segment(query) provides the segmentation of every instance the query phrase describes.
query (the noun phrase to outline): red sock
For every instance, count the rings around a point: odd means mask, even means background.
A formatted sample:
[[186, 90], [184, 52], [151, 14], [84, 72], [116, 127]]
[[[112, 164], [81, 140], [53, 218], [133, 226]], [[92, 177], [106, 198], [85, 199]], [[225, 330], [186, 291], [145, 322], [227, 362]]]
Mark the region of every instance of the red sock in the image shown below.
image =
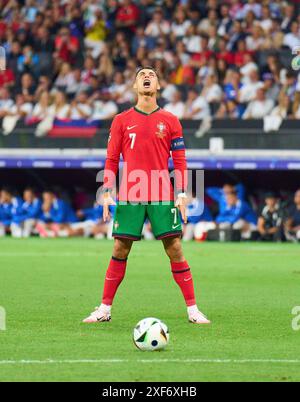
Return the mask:
[[188, 264], [185, 260], [184, 262], [171, 262], [171, 267], [174, 279], [180, 288], [184, 297], [187, 307], [192, 306], [196, 304], [192, 274]]
[[126, 269], [127, 259], [123, 260], [118, 259], [113, 256], [108, 267], [106, 274], [103, 294], [102, 303], [108, 305], [112, 305], [115, 295], [119, 286], [124, 278]]

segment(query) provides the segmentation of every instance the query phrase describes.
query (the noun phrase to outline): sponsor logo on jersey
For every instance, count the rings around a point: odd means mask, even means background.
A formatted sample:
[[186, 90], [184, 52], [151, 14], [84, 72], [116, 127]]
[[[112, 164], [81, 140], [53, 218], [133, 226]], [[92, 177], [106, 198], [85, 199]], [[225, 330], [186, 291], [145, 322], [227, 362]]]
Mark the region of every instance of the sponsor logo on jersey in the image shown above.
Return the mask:
[[166, 126], [163, 122], [159, 122], [157, 126], [158, 130], [158, 132], [156, 132], [157, 137], [161, 139], [162, 139], [166, 136], [165, 129], [166, 131]]

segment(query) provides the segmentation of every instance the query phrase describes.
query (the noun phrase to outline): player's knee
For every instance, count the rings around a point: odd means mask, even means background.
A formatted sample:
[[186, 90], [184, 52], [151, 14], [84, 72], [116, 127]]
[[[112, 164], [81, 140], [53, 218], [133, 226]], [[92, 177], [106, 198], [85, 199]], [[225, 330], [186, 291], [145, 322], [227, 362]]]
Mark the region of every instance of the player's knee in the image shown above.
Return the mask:
[[132, 244], [132, 241], [124, 239], [115, 239], [113, 254], [113, 256], [119, 259], [126, 259], [128, 256], [130, 252]]
[[169, 239], [166, 241], [164, 243], [165, 250], [171, 261], [178, 262], [183, 261], [184, 259], [181, 242], [182, 241], [178, 238], [171, 238], [173, 239]]

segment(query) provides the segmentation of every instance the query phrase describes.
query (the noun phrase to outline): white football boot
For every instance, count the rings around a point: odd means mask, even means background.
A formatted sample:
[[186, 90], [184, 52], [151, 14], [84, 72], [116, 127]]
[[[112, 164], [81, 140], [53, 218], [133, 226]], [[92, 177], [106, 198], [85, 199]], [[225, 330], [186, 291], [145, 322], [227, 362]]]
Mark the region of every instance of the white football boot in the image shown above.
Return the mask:
[[211, 324], [211, 323], [203, 313], [198, 310], [197, 306], [191, 306], [193, 307], [188, 307], [188, 316], [189, 322], [196, 324], [204, 324], [206, 325]]
[[83, 323], [90, 323], [109, 322], [111, 319], [111, 308], [112, 307], [101, 304], [100, 307], [96, 307], [94, 311], [87, 318], [83, 320]]

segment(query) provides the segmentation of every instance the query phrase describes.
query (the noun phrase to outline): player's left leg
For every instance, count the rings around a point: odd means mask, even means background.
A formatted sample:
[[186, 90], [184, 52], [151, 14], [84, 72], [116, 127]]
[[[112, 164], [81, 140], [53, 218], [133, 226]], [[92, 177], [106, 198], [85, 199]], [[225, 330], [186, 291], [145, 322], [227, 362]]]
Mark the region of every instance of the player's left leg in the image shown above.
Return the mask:
[[200, 324], [210, 324], [210, 321], [199, 310], [196, 303], [193, 279], [189, 265], [185, 259], [184, 256], [180, 237], [171, 237], [163, 239], [163, 243], [166, 253], [170, 259], [172, 273], [175, 281], [180, 288], [185, 300], [187, 307], [189, 321], [193, 323]]

